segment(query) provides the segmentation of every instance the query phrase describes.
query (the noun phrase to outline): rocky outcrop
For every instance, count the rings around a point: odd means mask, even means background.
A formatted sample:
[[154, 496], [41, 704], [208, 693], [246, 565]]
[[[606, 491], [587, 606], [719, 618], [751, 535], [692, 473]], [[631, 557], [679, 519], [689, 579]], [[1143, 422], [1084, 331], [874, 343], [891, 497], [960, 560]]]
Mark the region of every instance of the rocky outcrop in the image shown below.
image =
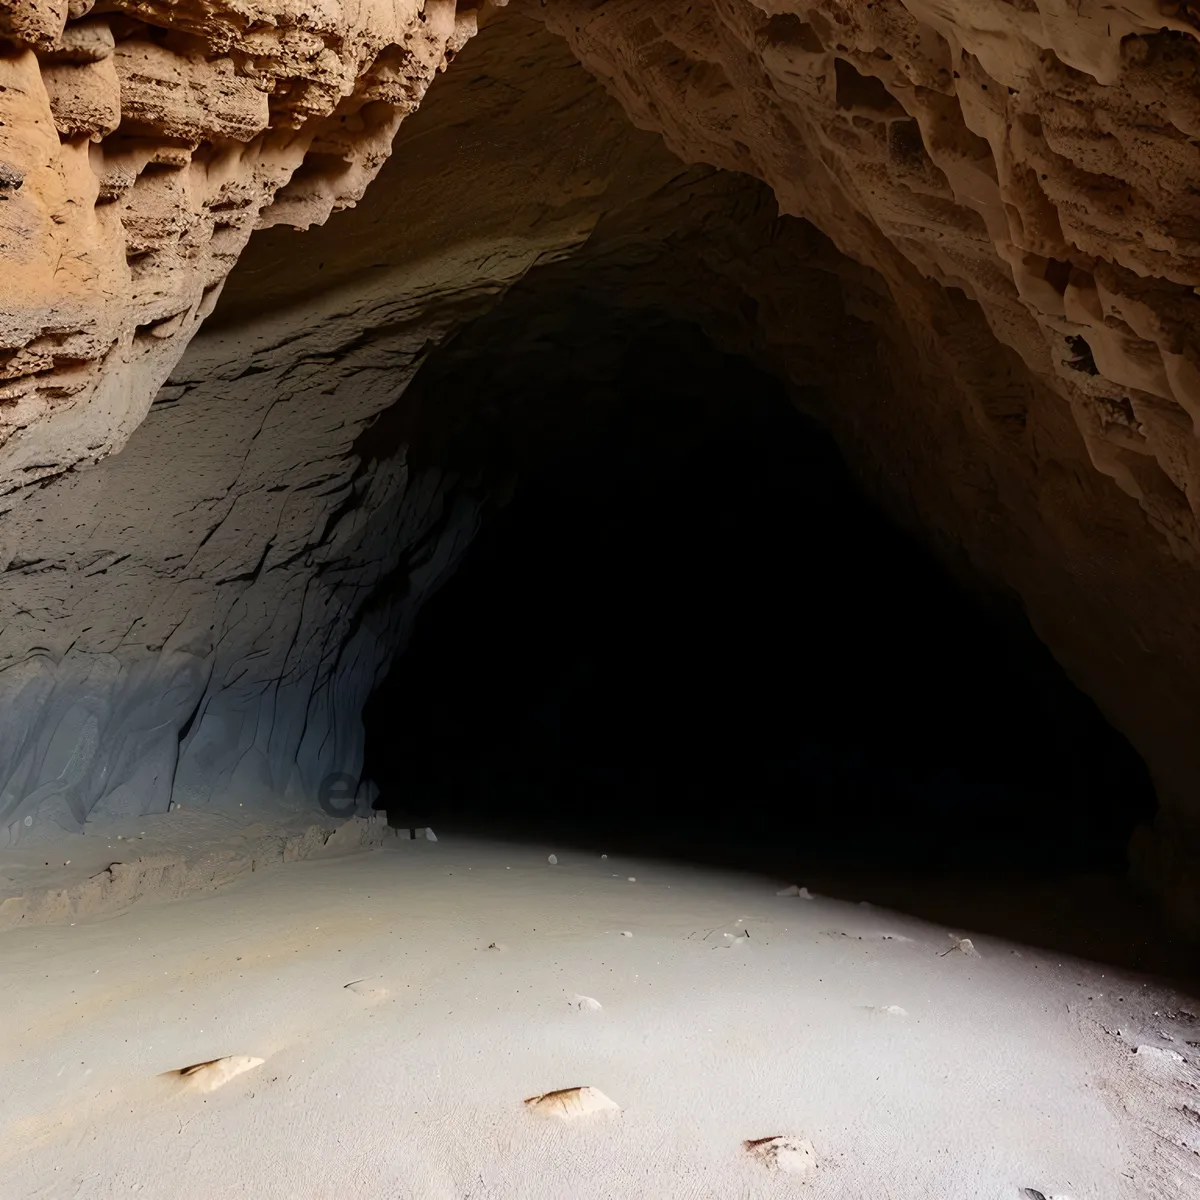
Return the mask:
[[1200, 352], [1197, 348], [1200, 272], [1200, 99], [1193, 86], [1200, 59], [1200, 20], [1183, 4], [1078, 5], [1064, 1], [852, 4], [841, 0], [713, 0], [712, 4], [569, 1], [548, 6], [546, 18], [623, 103], [639, 127], [658, 129], [681, 158], [754, 174], [771, 185], [784, 212], [810, 219], [849, 256], [881, 273], [897, 299], [909, 288], [912, 270], [979, 303], [995, 338], [1069, 401], [1094, 465], [1140, 503], [1150, 522], [1180, 559], [1195, 564], [1200, 545], [1194, 517], [1200, 494], [1192, 425], [1200, 414]]
[[[1200, 558], [1195, 418], [1200, 411], [1200, 126], [1198, 18], [1187, 4], [1058, 0], [704, 0], [523, 0], [476, 9], [450, 3], [182, 5], [106, 0], [94, 7], [2, 2], [0, 237], [9, 286], [0, 335], [9, 357], [0, 405], [4, 632], [0, 692], [22, 699], [2, 732], [0, 825], [66, 803], [77, 822], [94, 806], [249, 788], [310, 800], [326, 772], [355, 766], [353, 715], [427, 585], [420, 581], [373, 609], [364, 602], [377, 580], [408, 574], [418, 545], [448, 566], [474, 520], [467, 493], [426, 461], [417, 473], [402, 420], [377, 453], [367, 432], [397, 403], [424, 355], [533, 267], [555, 260], [617, 301], [670, 310], [775, 371], [835, 434], [867, 488], [966, 577], [1020, 597], [1040, 637], [1148, 760], [1163, 804], [1158, 836], [1142, 845], [1144, 868], [1199, 926], [1200, 640], [1192, 610]], [[481, 23], [487, 26], [399, 131], [393, 156], [361, 207], [301, 236], [270, 225], [307, 226], [356, 201], [432, 77]], [[241, 254], [214, 323], [149, 407]], [[130, 441], [124, 453], [91, 470], [65, 473]]]
[[199, 325], [213, 309], [224, 280], [255, 229], [281, 222], [304, 227], [356, 202], [385, 159], [401, 119], [418, 105], [433, 76], [474, 31], [477, 11], [456, 12], [455, 0], [376, 0], [367, 4], [171, 3], [137, 0], [4, 0], [0, 7], [0, 254], [6, 280], [0, 322], [0, 494], [104, 456], [124, 444]]

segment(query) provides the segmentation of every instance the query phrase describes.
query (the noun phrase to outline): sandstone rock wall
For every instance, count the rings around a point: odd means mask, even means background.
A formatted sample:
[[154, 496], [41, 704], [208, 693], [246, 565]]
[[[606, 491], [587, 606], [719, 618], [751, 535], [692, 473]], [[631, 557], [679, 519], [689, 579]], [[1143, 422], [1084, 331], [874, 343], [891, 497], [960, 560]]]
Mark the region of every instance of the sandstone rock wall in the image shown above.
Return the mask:
[[219, 295], [221, 285], [255, 229], [281, 222], [303, 227], [357, 201], [387, 155], [400, 120], [418, 105], [432, 78], [474, 31], [477, 11], [456, 12], [455, 0], [386, 0], [240, 4], [217, 0], [181, 4], [138, 0], [5, 0], [0, 5], [0, 258], [4, 271], [4, 301], [0, 309], [0, 494], [102, 457], [123, 445]]
[[1195, 565], [1200, 545], [1195, 518], [1200, 496], [1193, 425], [1200, 410], [1200, 94], [1200, 19], [1184, 4], [984, 0], [851, 2], [847, 0], [713, 0], [709, 3], [561, 0], [543, 7], [545, 17], [617, 96], [640, 127], [660, 130], [680, 157], [749, 173], [770, 183], [784, 212], [812, 220], [851, 258], [882, 273], [897, 300], [910, 288], [911, 269], [978, 302], [995, 336], [1069, 401], [1094, 465], [1136, 499], [1174, 555]]

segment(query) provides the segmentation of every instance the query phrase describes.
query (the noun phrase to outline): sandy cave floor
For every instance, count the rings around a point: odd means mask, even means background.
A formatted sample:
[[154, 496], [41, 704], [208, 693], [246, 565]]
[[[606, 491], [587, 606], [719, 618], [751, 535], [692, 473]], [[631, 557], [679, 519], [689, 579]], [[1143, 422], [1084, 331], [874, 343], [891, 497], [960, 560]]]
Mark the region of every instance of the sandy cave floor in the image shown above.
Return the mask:
[[[833, 1197], [860, 1200], [1200, 1197], [1200, 1005], [1114, 970], [979, 936], [975, 956], [954, 947], [966, 933], [850, 902], [777, 896], [771, 880], [557, 849], [486, 842], [443, 837], [285, 866], [190, 900], [140, 904], [118, 915], [0, 933], [0, 1197], [443, 1197]], [[600, 1088], [622, 1111], [563, 1121], [538, 1116], [522, 1103], [536, 1093], [584, 1085]], [[811, 1141], [817, 1166], [798, 1175], [767, 1168], [745, 1152], [743, 1141], [780, 1135]], [[266, 1060], [212, 1093], [163, 1072], [229, 1054]]]

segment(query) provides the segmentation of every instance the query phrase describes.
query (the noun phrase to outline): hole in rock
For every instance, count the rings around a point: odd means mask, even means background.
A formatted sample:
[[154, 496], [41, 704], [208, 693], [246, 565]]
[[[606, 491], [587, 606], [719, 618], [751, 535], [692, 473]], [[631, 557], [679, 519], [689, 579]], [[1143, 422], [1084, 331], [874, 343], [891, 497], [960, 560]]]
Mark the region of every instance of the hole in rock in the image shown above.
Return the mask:
[[630, 851], [749, 869], [1012, 934], [1112, 954], [1046, 925], [1071, 921], [1061, 898], [1046, 899], [1068, 877], [1097, 924], [1096, 896], [1121, 879], [1131, 830], [1153, 813], [1153, 794], [1142, 761], [1065, 676], [1013, 605], [966, 595], [917, 543], [892, 526], [859, 492], [830, 437], [800, 413], [774, 377], [715, 348], [697, 328], [649, 313], [609, 310], [575, 294], [538, 297], [525, 290], [434, 354], [373, 437], [409, 441], [412, 465], [430, 461], [459, 474], [483, 501], [481, 528], [459, 566], [421, 610], [406, 648], [366, 708], [366, 767], [395, 826], [433, 824], [596, 851]]
[[891, 94], [884, 83], [875, 76], [864, 76], [851, 63], [837, 57], [834, 61], [836, 86], [836, 104], [839, 109], [858, 110], [881, 115], [903, 118], [908, 114]]

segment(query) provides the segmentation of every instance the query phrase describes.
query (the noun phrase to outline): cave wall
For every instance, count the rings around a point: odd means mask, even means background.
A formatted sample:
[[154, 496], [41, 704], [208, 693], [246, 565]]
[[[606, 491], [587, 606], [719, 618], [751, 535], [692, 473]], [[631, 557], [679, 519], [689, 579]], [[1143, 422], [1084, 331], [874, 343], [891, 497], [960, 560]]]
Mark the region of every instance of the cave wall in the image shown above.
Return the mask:
[[[1193, 418], [1200, 403], [1195, 221], [1200, 139], [1196, 19], [1188, 5], [827, 0], [516, 0], [511, 4], [246, 5], [3, 0], [0, 250], [10, 286], [0, 327], [5, 379], [0, 396], [1, 698], [10, 703], [0, 827], [70, 790], [75, 820], [116, 791], [212, 795], [247, 786], [308, 795], [331, 762], [354, 765], [357, 718], [328, 715], [344, 662], [367, 660], [360, 613], [369, 580], [398, 570], [431, 521], [450, 560], [471, 522], [470, 505], [446, 478], [410, 477], [400, 446], [383, 465], [360, 439], [377, 414], [397, 403], [420, 358], [530, 269], [572, 271], [587, 287], [671, 312], [781, 376], [835, 435], [866, 489], [970, 582], [1019, 599], [1053, 653], [1148, 760], [1163, 804], [1157, 834], [1139, 844], [1140, 868], [1199, 926], [1200, 632], [1193, 609], [1199, 549]], [[383, 604], [370, 636], [394, 640], [403, 619]], [[129, 752], [96, 751], [149, 721]], [[369, 685], [367, 667], [347, 685], [350, 709]], [[278, 720], [269, 696], [295, 686]], [[218, 742], [225, 766], [203, 765]]]
[[769, 183], [783, 212], [805, 217], [884, 285], [858, 311], [883, 331], [903, 417], [885, 416], [861, 394], [844, 396], [827, 418], [888, 507], [965, 557], [981, 578], [1003, 583], [1021, 596], [1036, 629], [1075, 678], [1147, 757], [1162, 803], [1158, 837], [1138, 842], [1138, 869], [1193, 923], [1200, 921], [1196, 852], [1200, 848], [1198, 640], [1194, 604], [1198, 541], [1195, 419], [1200, 398], [1197, 241], [1200, 99], [1195, 90], [1200, 19], [1187, 4], [963, 3], [719, 0], [702, 5], [673, 0], [650, 9], [631, 0], [567, 0], [537, 7], [642, 128], [658, 130], [680, 158], [748, 173]]
[[[0, 657], [4, 713], [0, 750], [7, 771], [0, 797], [0, 823], [13, 841], [33, 821], [77, 830], [91, 814], [129, 815], [224, 800], [313, 806], [333, 772], [357, 778], [362, 748], [356, 714], [402, 639], [406, 620], [458, 554], [473, 530], [475, 509], [454, 495], [453, 480], [436, 471], [412, 472], [401, 455], [373, 462], [363, 427], [404, 388], [434, 330], [419, 314], [395, 313], [387, 335], [353, 338], [344, 327], [316, 337], [302, 335], [247, 359], [219, 356], [220, 343], [200, 348], [156, 402], [126, 451], [88, 472], [71, 472], [44, 489], [36, 508], [11, 515], [16, 547], [6, 565]], [[365, 604], [396, 573], [405, 587]], [[344, 807], [345, 783], [330, 792]]]
[[[664, 185], [682, 170], [653, 137], [636, 134], [564, 49], [547, 65], [545, 31], [527, 25], [475, 56], [478, 75], [463, 75], [437, 110], [417, 115], [393, 165], [388, 204], [346, 215], [350, 227], [331, 227], [314, 260], [296, 253], [307, 237], [287, 230], [244, 264], [230, 301], [194, 341], [122, 451], [85, 470], [63, 470], [0, 500], [0, 841], [10, 843], [54, 825], [78, 830], [89, 815], [163, 811], [171, 800], [182, 804], [315, 806], [331, 775], [359, 779], [362, 757], [361, 707], [403, 642], [419, 604], [451, 568], [475, 529], [479, 496], [404, 435], [404, 390], [429, 353], [538, 263], [570, 252], [590, 235], [602, 213]], [[529, 139], [530, 106], [545, 119], [540, 83], [549, 65], [558, 71], [555, 114], [542, 139]], [[488, 108], [493, 121], [470, 138], [450, 135], [469, 105]], [[615, 134], [607, 151], [592, 153], [587, 140], [605, 127]], [[469, 188], [478, 171], [493, 178], [494, 191]], [[330, 798], [345, 807], [341, 780]]]

